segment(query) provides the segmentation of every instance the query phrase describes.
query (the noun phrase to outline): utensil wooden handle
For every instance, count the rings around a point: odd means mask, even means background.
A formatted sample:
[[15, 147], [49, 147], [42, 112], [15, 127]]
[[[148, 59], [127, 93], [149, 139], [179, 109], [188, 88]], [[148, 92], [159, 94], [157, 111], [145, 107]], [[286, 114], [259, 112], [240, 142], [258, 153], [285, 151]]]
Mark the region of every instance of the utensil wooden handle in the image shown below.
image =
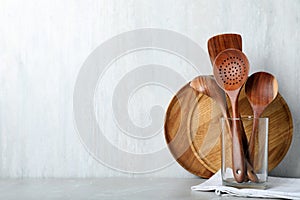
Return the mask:
[[252, 166], [249, 162], [247, 158], [245, 158], [246, 160], [247, 173], [247, 177], [250, 181], [255, 183], [259, 182], [259, 180], [255, 172], [254, 171], [253, 167]]
[[253, 164], [250, 160], [250, 154], [248, 150], [248, 142], [247, 137], [245, 133], [245, 130], [243, 125], [242, 120], [239, 120], [240, 124], [241, 134], [243, 145], [245, 159], [247, 171], [247, 177], [245, 178], [245, 182], [249, 180], [248, 179], [252, 182], [257, 183], [259, 180], [253, 168]]
[[[246, 182], [250, 180], [252, 182], [257, 183], [259, 180], [249, 159], [248, 144], [247, 135], [246, 137], [245, 130], [243, 124], [241, 120], [238, 121], [240, 122], [239, 125], [241, 130], [242, 144], [244, 152], [244, 157], [246, 164], [246, 170], [247, 168], [246, 176], [244, 181]], [[228, 110], [226, 114], [225, 113], [226, 119], [225, 117], [227, 125], [229, 125], [229, 127], [233, 127], [231, 125], [231, 121], [229, 121], [227, 117], [230, 116]], [[232, 138], [232, 133], [231, 135]], [[231, 133], [233, 132], [229, 132]]]
[[239, 183], [243, 182], [245, 179], [246, 169], [244, 153], [241, 129], [239, 128], [240, 126], [238, 123], [239, 120], [233, 119], [232, 124], [232, 129], [231, 127], [232, 133], [232, 157], [233, 173], [236, 181]]
[[248, 149], [249, 147], [248, 153], [249, 151], [249, 159], [251, 164], [254, 164], [255, 148], [256, 137], [258, 133], [258, 129], [259, 119], [260, 118], [254, 117], [253, 122], [252, 132], [249, 140], [249, 145]]

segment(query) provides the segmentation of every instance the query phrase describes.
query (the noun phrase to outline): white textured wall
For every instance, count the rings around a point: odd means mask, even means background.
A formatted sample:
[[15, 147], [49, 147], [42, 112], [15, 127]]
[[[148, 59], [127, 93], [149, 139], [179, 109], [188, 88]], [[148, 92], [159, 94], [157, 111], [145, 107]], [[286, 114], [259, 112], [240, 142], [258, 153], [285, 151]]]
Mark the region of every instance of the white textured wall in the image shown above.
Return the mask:
[[[251, 71], [268, 70], [278, 78], [281, 93], [289, 105], [294, 119], [294, 141], [286, 158], [272, 173], [277, 175], [300, 176], [300, 160], [299, 156], [300, 130], [300, 96], [299, 92], [300, 34], [300, 1], [296, 0], [282, 1], [260, 0], [252, 1], [158, 0], [149, 1], [141, 0], [66, 0], [62, 1], [56, 0], [0, 0], [0, 7], [0, 177], [37, 177], [138, 176], [131, 173], [123, 173], [109, 168], [99, 163], [87, 152], [76, 131], [73, 114], [73, 94], [75, 82], [81, 66], [94, 49], [112, 37], [126, 31], [147, 27], [172, 30], [187, 36], [196, 42], [206, 51], [207, 38], [222, 32], [236, 32], [242, 34], [244, 49], [251, 63]], [[137, 53], [121, 59], [114, 63], [115, 70], [110, 71], [107, 77], [102, 79], [107, 86], [96, 91], [95, 98], [99, 98], [99, 102], [110, 102], [110, 88], [109, 81], [116, 82], [123, 75], [132, 70], [132, 66], [155, 63], [174, 68], [188, 80], [196, 76], [198, 72], [179, 59], [163, 53], [151, 52]], [[149, 111], [152, 105], [162, 105], [165, 109], [173, 93], [151, 86], [133, 95], [127, 108], [133, 121], [141, 127], [151, 123]], [[105, 133], [118, 146], [133, 153], [146, 153], [165, 147], [163, 133], [159, 133], [154, 144], [146, 141], [131, 141], [112, 129], [114, 121], [102, 116], [100, 103], [98, 117], [104, 120]], [[147, 173], [141, 176], [162, 176], [193, 177], [176, 163], [172, 165], [152, 173]], [[210, 69], [200, 69], [201, 73], [211, 73]], [[127, 159], [123, 164], [128, 166], [133, 163]], [[114, 154], [112, 158], [123, 159]], [[203, 63], [208, 63], [208, 57]]]

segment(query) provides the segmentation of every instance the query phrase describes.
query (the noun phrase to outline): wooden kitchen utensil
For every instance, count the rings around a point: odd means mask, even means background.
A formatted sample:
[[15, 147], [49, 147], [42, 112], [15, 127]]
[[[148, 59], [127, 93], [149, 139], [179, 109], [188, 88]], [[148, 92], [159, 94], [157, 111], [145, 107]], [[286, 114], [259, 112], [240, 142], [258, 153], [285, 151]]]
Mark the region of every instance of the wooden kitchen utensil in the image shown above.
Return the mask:
[[230, 33], [226, 34], [220, 34], [213, 37], [209, 39], [207, 43], [209, 56], [210, 56], [211, 63], [213, 64], [214, 61], [217, 55], [222, 51], [226, 49], [233, 48], [237, 49], [241, 51], [242, 51], [242, 40], [241, 35], [237, 34]]
[[[219, 53], [214, 62], [213, 70], [216, 81], [218, 84], [227, 94], [230, 100], [232, 108], [232, 118], [239, 118], [240, 114], [238, 108], [238, 97], [241, 89], [248, 77], [249, 69], [249, 63], [247, 57], [240, 51], [236, 49], [227, 49]], [[234, 119], [231, 127], [232, 135], [233, 173], [236, 181], [240, 183], [244, 181], [246, 176], [246, 171], [247, 169], [245, 163], [245, 155], [243, 147], [242, 132], [240, 124]]]
[[249, 102], [253, 110], [253, 117], [254, 117], [252, 134], [251, 134], [249, 142], [249, 151], [250, 161], [253, 165], [254, 163], [255, 145], [255, 139], [257, 134], [258, 128], [258, 119], [266, 108], [276, 97], [278, 93], [278, 83], [276, 79], [272, 74], [265, 72], [256, 72], [249, 77], [245, 85], [245, 92]]
[[226, 97], [224, 91], [220, 88], [216, 82], [214, 77], [210, 75], [202, 75], [204, 76], [199, 76], [195, 78], [190, 82], [190, 86], [196, 90], [197, 91], [212, 98], [219, 105], [224, 117], [227, 118], [231, 117], [230, 116], [228, 108], [226, 101]]

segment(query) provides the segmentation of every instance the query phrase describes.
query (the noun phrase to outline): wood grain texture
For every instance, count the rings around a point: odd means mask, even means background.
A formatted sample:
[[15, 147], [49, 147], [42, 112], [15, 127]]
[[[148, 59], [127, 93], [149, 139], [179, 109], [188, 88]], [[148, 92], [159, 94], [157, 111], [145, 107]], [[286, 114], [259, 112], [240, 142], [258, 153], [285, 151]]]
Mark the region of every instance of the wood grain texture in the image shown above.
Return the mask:
[[198, 98], [201, 98], [202, 95], [199, 96], [198, 93], [187, 84], [173, 97], [166, 113], [164, 128], [165, 132], [165, 138], [169, 148], [172, 154], [179, 164], [183, 167], [188, 171], [196, 175], [204, 178], [208, 178], [214, 174], [206, 168], [206, 167], [202, 165], [201, 160], [194, 156], [194, 152], [191, 147], [189, 138], [187, 136], [188, 128], [187, 124], [189, 119], [187, 117], [189, 112], [190, 112], [197, 101]]
[[215, 80], [214, 76], [206, 75], [207, 76], [203, 75], [195, 78], [190, 82], [190, 86], [197, 91], [200, 92], [200, 93], [212, 98], [219, 106], [222, 111], [223, 115], [225, 118], [229, 118], [230, 116], [226, 100], [226, 96], [224, 91], [219, 87]]
[[[221, 146], [220, 141], [221, 137], [220, 124], [219, 120], [222, 115], [221, 110], [213, 100], [207, 96], [199, 93], [197, 96], [186, 84], [172, 100], [167, 111], [165, 125], [165, 136], [168, 143], [172, 142], [172, 139], [180, 135], [180, 140], [177, 144], [170, 147], [170, 150], [177, 160], [184, 168], [192, 173], [201, 177], [207, 177], [209, 174], [203, 167], [207, 168], [210, 172], [214, 173], [220, 169], [221, 165]], [[293, 126], [292, 117], [288, 106], [282, 96], [279, 93], [276, 98], [265, 111], [262, 116], [269, 117], [269, 156], [268, 160], [269, 164], [269, 171], [275, 168], [282, 160], [286, 154], [291, 144], [293, 133]], [[252, 115], [252, 109], [246, 97], [243, 88], [239, 99], [240, 109], [242, 116], [247, 116]], [[177, 152], [183, 151], [181, 148], [182, 142], [187, 143], [187, 137], [189, 142], [190, 146], [185, 152], [184, 156], [178, 158]], [[247, 129], [253, 127], [244, 127]], [[179, 123], [181, 128], [179, 130]]]
[[242, 51], [242, 40], [241, 35], [232, 33], [227, 33], [229, 34], [221, 34], [214, 36], [209, 39], [207, 43], [208, 51], [210, 57], [211, 63], [213, 63], [218, 54], [222, 51], [229, 48], [234, 48], [239, 50]]
[[[190, 86], [197, 91], [209, 97], [218, 104], [219, 108], [221, 109], [222, 115], [222, 116], [226, 118], [226, 122], [230, 128], [231, 124], [228, 118], [230, 118], [229, 110], [227, 104], [226, 100], [226, 96], [224, 92], [218, 85], [215, 80], [213, 76], [209, 76], [209, 75], [205, 76], [203, 75], [195, 78], [190, 82]], [[257, 177], [253, 172], [253, 168], [248, 161], [246, 159], [247, 175], [250, 179], [253, 182], [257, 182]], [[244, 154], [245, 152], [248, 156], [248, 152], [248, 142], [246, 137], [244, 133], [242, 136]]]
[[[223, 51], [219, 53], [215, 59], [213, 66], [213, 70], [216, 81], [229, 97], [232, 108], [232, 118], [240, 118], [240, 112], [238, 106], [238, 99], [240, 91], [242, 87], [246, 81], [248, 77], [249, 69], [249, 62], [245, 54], [243, 54], [240, 50], [231, 48]], [[242, 130], [241, 126], [237, 120], [233, 120], [231, 125], [232, 141], [232, 152], [233, 160], [232, 158], [233, 173], [236, 181], [240, 183], [245, 180], [246, 172], [247, 170], [245, 162], [245, 155], [248, 155], [244, 150], [243, 139], [245, 135]]]
[[278, 93], [278, 83], [276, 79], [272, 74], [265, 72], [256, 72], [249, 77], [245, 85], [245, 92], [248, 100], [253, 110], [253, 114], [254, 120], [253, 124], [252, 133], [249, 140], [249, 148], [250, 162], [254, 164], [254, 156], [255, 140], [258, 130], [258, 123], [259, 123], [258, 119], [266, 108], [276, 97]]
[[[198, 108], [193, 111], [190, 118], [190, 138], [195, 138], [192, 141], [192, 145], [194, 150], [204, 164], [210, 171], [215, 172], [221, 168], [221, 148], [220, 139], [221, 132], [218, 117], [222, 116], [218, 106], [211, 103], [208, 105], [210, 98], [206, 97], [199, 102]], [[293, 133], [293, 120], [289, 108], [280, 93], [275, 100], [266, 109], [262, 116], [265, 117], [269, 117], [269, 171], [275, 168], [279, 164], [286, 154], [291, 144]], [[242, 116], [249, 116], [253, 114], [252, 109], [245, 95], [244, 89], [242, 91], [239, 100], [240, 110]], [[203, 119], [201, 111], [203, 110], [207, 110], [213, 105], [215, 106], [212, 112], [210, 120], [204, 123], [199, 121], [199, 119]], [[204, 140], [209, 143], [207, 144], [202, 141], [211, 134], [213, 134], [215, 138], [218, 138], [218, 142], [214, 142], [214, 145], [210, 144], [208, 139]], [[245, 132], [249, 132], [247, 128]], [[208, 129], [205, 127], [211, 127]], [[253, 127], [247, 127], [248, 129]], [[247, 135], [248, 139], [249, 135]]]

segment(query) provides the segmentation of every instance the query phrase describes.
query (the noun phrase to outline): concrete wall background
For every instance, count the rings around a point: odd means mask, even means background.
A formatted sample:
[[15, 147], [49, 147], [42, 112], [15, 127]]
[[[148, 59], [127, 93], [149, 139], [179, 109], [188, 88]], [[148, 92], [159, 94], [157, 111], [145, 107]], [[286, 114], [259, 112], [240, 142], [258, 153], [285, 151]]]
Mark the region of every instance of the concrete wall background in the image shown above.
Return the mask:
[[[268, 70], [278, 78], [280, 92], [287, 102], [293, 115], [294, 123], [294, 140], [286, 158], [271, 174], [275, 175], [300, 177], [299, 145], [300, 141], [299, 127], [300, 113], [299, 75], [300, 51], [300, 1], [295, 0], [285, 1], [258, 0], [245, 2], [237, 0], [230, 1], [162, 0], [145, 1], [133, 0], [124, 1], [114, 0], [67, 0], [63, 1], [35, 0], [24, 1], [18, 0], [1, 0], [0, 5], [0, 151], [0, 177], [99, 177], [126, 176], [193, 177], [175, 162], [156, 171], [137, 175], [132, 172], [128, 173], [110, 168], [100, 163], [92, 157], [82, 143], [74, 123], [73, 102], [73, 92], [78, 74], [83, 64], [88, 57], [99, 45], [113, 37], [124, 32], [142, 28], [154, 28], [170, 30], [184, 35], [197, 43], [207, 55], [206, 45], [207, 39], [216, 34], [226, 32], [240, 33], [243, 38], [244, 51], [251, 62], [251, 71]], [[208, 57], [203, 57], [203, 65], [196, 70], [173, 54], [151, 50], [139, 51], [126, 55], [114, 62], [100, 81], [95, 94], [95, 99], [99, 122], [109, 140], [117, 147], [133, 154], [147, 154], [162, 148], [166, 148], [162, 130], [151, 140], [134, 140], [125, 136], [115, 126], [115, 121], [110, 119], [111, 90], [122, 77], [139, 66], [155, 63], [166, 66], [180, 74], [188, 81], [199, 74], [211, 74]], [[130, 120], [140, 128], [151, 124], [151, 108], [157, 104], [166, 110], [169, 101], [176, 91], [170, 91], [154, 84], [150, 84], [133, 91], [127, 104]], [[134, 165], [133, 161], [120, 158], [120, 156], [109, 151], [105, 154], [114, 159], [120, 159], [125, 168]], [[163, 120], [163, 112], [154, 112], [153, 117]], [[152, 75], [146, 74], [144, 79], [156, 77], [160, 74], [154, 71]]]

